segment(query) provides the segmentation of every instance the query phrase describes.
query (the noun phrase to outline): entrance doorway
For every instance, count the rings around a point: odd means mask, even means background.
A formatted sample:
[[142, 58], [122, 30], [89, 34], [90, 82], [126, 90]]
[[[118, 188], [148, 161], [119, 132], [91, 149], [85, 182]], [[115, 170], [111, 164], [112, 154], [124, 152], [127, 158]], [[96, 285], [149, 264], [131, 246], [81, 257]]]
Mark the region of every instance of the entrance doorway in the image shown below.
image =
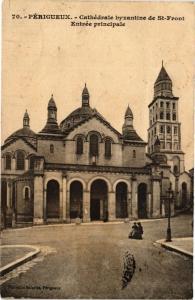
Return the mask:
[[116, 189], [116, 218], [126, 218], [128, 217], [127, 202], [127, 184], [123, 182], [121, 182], [117, 184]]
[[138, 218], [147, 218], [147, 185], [144, 183], [140, 183], [138, 187]]
[[59, 218], [59, 183], [55, 180], [50, 180], [47, 184], [47, 188], [46, 205], [46, 218]]
[[81, 182], [77, 181], [75, 181], [71, 183], [70, 188], [70, 218], [73, 219], [78, 217], [81, 218], [83, 217], [82, 209], [83, 205], [83, 188]]
[[108, 191], [106, 182], [103, 180], [98, 179], [93, 182], [91, 186], [90, 197], [90, 216], [92, 221], [95, 220], [102, 220], [107, 221], [108, 219]]

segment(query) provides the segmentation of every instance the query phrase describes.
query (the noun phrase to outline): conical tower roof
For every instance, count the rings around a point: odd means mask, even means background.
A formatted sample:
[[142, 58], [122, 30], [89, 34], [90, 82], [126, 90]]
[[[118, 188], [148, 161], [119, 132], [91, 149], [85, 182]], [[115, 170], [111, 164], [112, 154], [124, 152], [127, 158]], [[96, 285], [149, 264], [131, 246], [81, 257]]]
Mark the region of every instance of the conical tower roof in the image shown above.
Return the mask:
[[162, 66], [158, 76], [155, 82], [155, 84], [161, 81], [162, 81], [166, 80], [171, 81], [171, 80], [166, 70], [163, 65], [162, 63]]
[[83, 88], [82, 95], [89, 95], [89, 92], [87, 88], [86, 84], [85, 82], [84, 90]]
[[48, 108], [56, 108], [57, 110], [57, 107], [53, 97], [53, 94], [52, 94], [50, 99], [48, 103]]
[[132, 117], [133, 119], [133, 114], [131, 108], [130, 110], [129, 104], [128, 106], [125, 113], [125, 117]]

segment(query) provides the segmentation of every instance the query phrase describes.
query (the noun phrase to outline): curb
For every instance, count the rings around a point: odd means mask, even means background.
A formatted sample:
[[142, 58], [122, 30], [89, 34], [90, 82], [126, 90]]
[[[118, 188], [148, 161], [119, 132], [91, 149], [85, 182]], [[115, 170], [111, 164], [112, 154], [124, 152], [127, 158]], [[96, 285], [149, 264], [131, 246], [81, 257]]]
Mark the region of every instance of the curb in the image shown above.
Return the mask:
[[21, 258], [14, 261], [8, 264], [1, 268], [0, 269], [0, 275], [1, 277], [5, 275], [7, 273], [11, 271], [17, 267], [31, 260], [37, 256], [40, 252], [40, 250], [39, 248], [35, 246], [25, 245], [4, 245], [0, 247], [1, 248], [17, 248], [15, 247], [32, 248], [36, 249], [25, 255]]
[[170, 251], [178, 253], [186, 256], [190, 258], [193, 258], [193, 253], [190, 252], [179, 247], [172, 245], [171, 245], [166, 242], [162, 242], [162, 240], [154, 242], [158, 244], [159, 244], [164, 248]]

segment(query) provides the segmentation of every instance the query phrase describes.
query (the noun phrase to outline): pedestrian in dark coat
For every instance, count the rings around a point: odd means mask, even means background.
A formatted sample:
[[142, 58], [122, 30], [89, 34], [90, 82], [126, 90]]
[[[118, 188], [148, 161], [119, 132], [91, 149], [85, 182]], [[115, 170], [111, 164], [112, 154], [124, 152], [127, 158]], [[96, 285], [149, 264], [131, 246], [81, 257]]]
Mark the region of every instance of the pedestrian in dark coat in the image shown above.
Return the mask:
[[138, 229], [138, 238], [141, 239], [142, 239], [143, 231], [143, 226], [142, 228], [141, 222], [139, 222], [137, 223]]

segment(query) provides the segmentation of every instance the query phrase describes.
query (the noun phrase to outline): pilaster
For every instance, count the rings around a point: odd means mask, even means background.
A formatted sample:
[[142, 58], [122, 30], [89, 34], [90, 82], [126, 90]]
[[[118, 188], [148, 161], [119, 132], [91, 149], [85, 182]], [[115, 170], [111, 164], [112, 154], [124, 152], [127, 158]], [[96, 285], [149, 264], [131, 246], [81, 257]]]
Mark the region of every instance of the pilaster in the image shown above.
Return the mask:
[[115, 193], [112, 191], [108, 193], [108, 220], [111, 221], [115, 220], [116, 218], [116, 208]]
[[84, 191], [83, 194], [83, 222], [90, 222], [90, 192], [88, 191]]
[[41, 176], [35, 176], [34, 179], [34, 214], [33, 223], [36, 224], [43, 224], [44, 216], [44, 205], [43, 188], [43, 176], [39, 175]]
[[138, 207], [137, 192], [137, 182], [136, 178], [133, 177], [132, 180], [132, 196], [131, 200], [132, 206], [132, 217], [134, 218], [138, 218]]
[[66, 176], [63, 176], [62, 179], [62, 217], [63, 221], [66, 221], [66, 210], [67, 194], [67, 180]]

